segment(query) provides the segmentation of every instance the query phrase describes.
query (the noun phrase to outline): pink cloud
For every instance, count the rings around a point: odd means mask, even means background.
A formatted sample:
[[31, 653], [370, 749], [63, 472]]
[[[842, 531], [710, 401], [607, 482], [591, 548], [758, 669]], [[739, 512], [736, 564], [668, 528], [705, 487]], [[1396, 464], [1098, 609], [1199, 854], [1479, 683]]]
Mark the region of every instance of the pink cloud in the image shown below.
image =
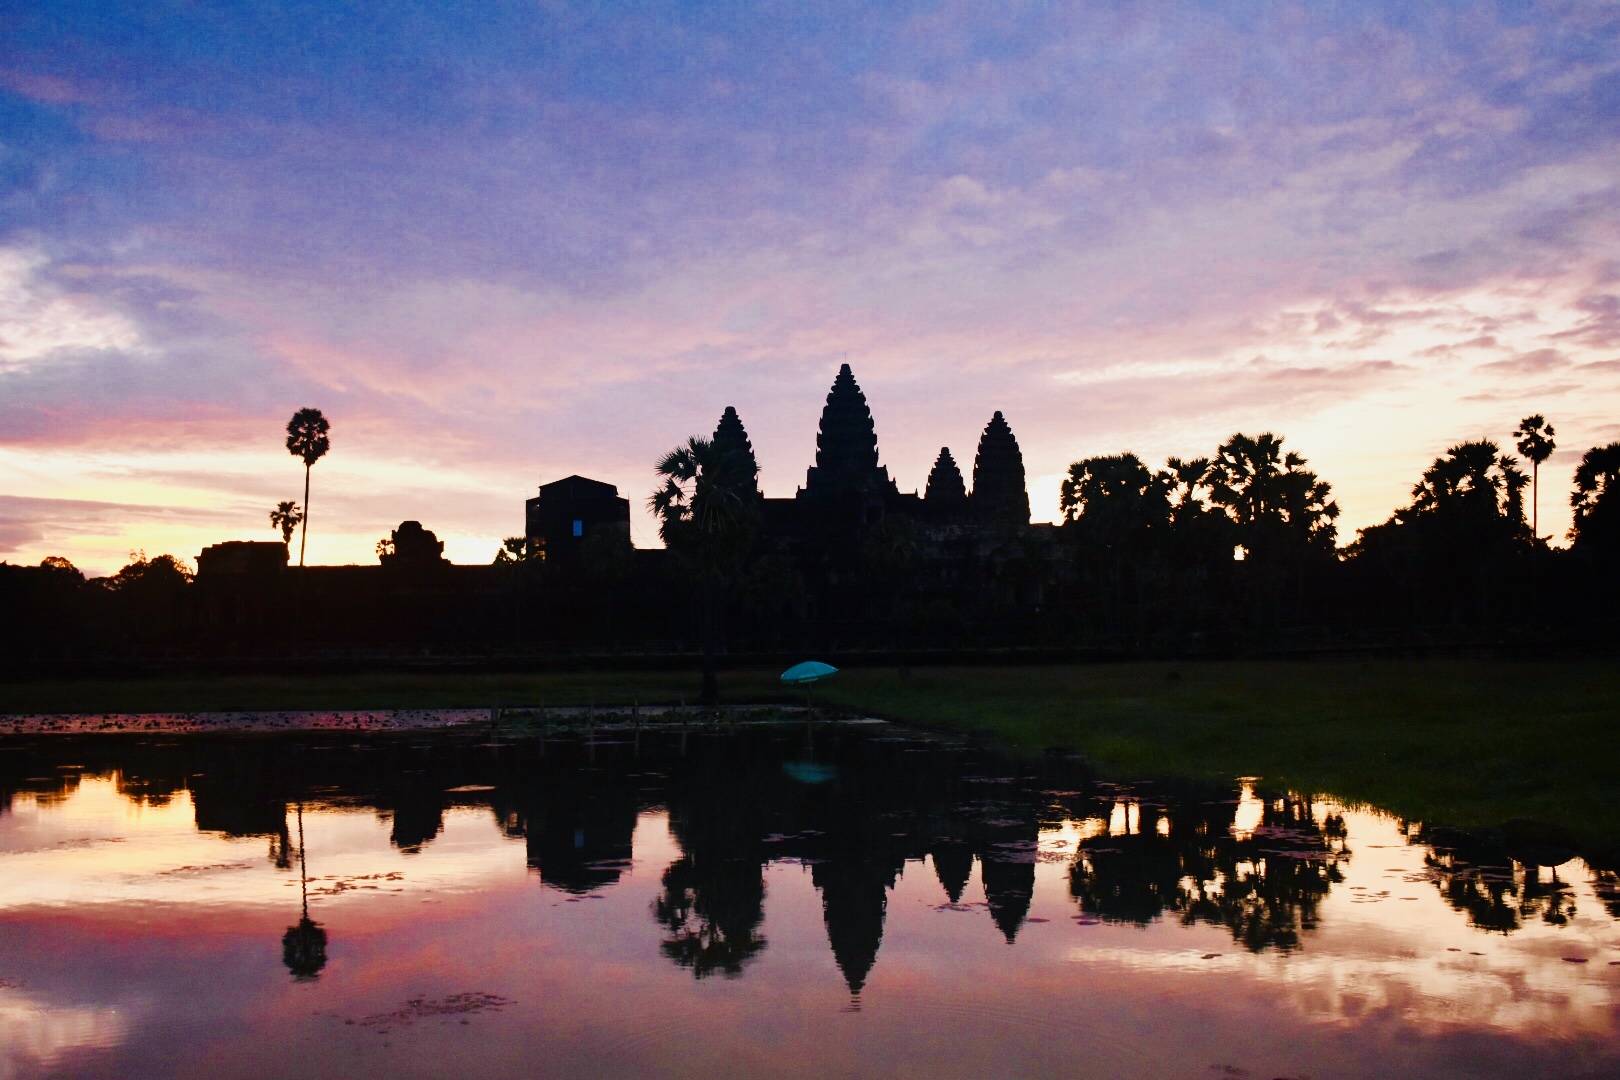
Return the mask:
[[1513, 374], [1540, 374], [1563, 369], [1569, 367], [1572, 362], [1566, 353], [1554, 348], [1543, 348], [1498, 361], [1489, 362], [1480, 366], [1479, 370], [1485, 370]]
[[94, 84], [79, 77], [70, 78], [54, 74], [12, 67], [0, 69], [0, 85], [18, 94], [47, 104], [60, 105], [84, 104], [101, 100], [104, 92]]

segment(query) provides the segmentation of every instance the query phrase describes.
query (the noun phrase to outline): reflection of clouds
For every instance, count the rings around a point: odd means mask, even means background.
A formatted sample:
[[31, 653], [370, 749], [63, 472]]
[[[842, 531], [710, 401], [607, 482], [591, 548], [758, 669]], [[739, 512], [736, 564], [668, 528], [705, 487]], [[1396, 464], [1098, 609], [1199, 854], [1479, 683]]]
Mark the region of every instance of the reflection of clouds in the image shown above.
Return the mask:
[[1242, 989], [1274, 996], [1273, 1000], [1298, 1012], [1304, 1020], [1354, 1024], [1373, 1014], [1396, 1015], [1417, 1029], [1495, 1029], [1504, 1033], [1555, 1031], [1564, 1036], [1608, 1036], [1614, 1029], [1610, 989], [1597, 979], [1581, 976], [1578, 965], [1546, 962], [1548, 957], [1518, 964], [1448, 953], [1438, 960], [1322, 952], [1320, 938], [1312, 937], [1308, 949], [1286, 955], [1227, 949], [1211, 959], [1185, 944], [1178, 948], [1070, 945], [1067, 958], [1092, 968], [1111, 965], [1127, 972], [1190, 979], [1206, 976], [1215, 987], [1190, 986], [1190, 992], [1234, 994]]
[[[1119, 790], [1036, 833], [1030, 918], [1011, 946], [985, 909], [993, 885], [980, 862], [966, 903], [942, 908], [940, 874], [913, 852], [882, 895], [886, 920], [868, 980], [862, 1035], [829, 1046], [824, 1020], [848, 1002], [830, 952], [824, 893], [811, 866], [782, 861], [761, 870], [771, 951], [732, 990], [701, 994], [666, 976], [658, 923], [647, 916], [666, 869], [685, 855], [665, 809], [638, 813], [629, 870], [588, 899], [537, 888], [520, 843], [503, 836], [489, 807], [451, 806], [439, 835], [412, 857], [395, 850], [383, 815], [359, 798], [305, 807], [314, 917], [332, 931], [333, 961], [316, 984], [292, 985], [275, 957], [275, 942], [297, 912], [297, 874], [272, 868], [262, 840], [197, 832], [193, 804], [183, 790], [159, 804], [118, 795], [116, 778], [86, 776], [71, 794], [50, 803], [22, 794], [0, 824], [0, 909], [25, 978], [40, 983], [39, 964], [72, 984], [64, 999], [95, 1002], [48, 1025], [40, 1002], [0, 992], [0, 1077], [38, 1070], [38, 1055], [64, 1055], [107, 1038], [133, 1060], [175, 1030], [158, 1023], [118, 1027], [120, 995], [132, 987], [152, 1015], [184, 1025], [187, 1051], [251, 1069], [267, 1032], [290, 1042], [355, 1036], [334, 1017], [387, 1014], [415, 996], [430, 1001], [476, 991], [512, 1001], [499, 1023], [479, 1024], [464, 1072], [508, 1070], [521, 1051], [543, 1042], [571, 1063], [639, 1039], [640, 1058], [608, 1072], [648, 1071], [673, 1052], [707, 1066], [705, 1055], [736, 1055], [709, 1071], [876, 1071], [898, 1059], [942, 1073], [969, 1071], [957, 1052], [1050, 1053], [1023, 1073], [1074, 1071], [1060, 1055], [1093, 1051], [1037, 1036], [1045, 1023], [1116, 1032], [1200, 1017], [1158, 1040], [1116, 1040], [1142, 1056], [1128, 1072], [1164, 1076], [1206, 1041], [1259, 1046], [1361, 1072], [1433, 1035], [1488, 1040], [1533, 1052], [1553, 1039], [1611, 1041], [1615, 1027], [1609, 958], [1614, 932], [1578, 861], [1558, 869], [1574, 890], [1577, 915], [1563, 928], [1533, 923], [1507, 936], [1483, 933], [1444, 900], [1424, 868], [1425, 847], [1408, 843], [1394, 820], [1320, 800], [1309, 805], [1318, 826], [1342, 813], [1348, 832], [1335, 881], [1294, 950], [1250, 952], [1221, 925], [1182, 926], [1173, 915], [1136, 925], [1077, 920], [1067, 872], [1083, 842], [1127, 833], [1153, 841], [1175, 827], [1148, 793]], [[1233, 841], [1198, 829], [1235, 818], [1255, 851], [1234, 873], [1251, 874], [1267, 859], [1262, 795], [1245, 781], [1237, 805], [1184, 819], [1201, 844]], [[444, 1028], [395, 1033], [403, 1053], [443, 1048]], [[219, 994], [194, 1002], [197, 979], [214, 979]], [[1564, 955], [1591, 955], [1588, 965], [1565, 964]], [[921, 1031], [917, 1017], [950, 1017]]]
[[[0, 911], [40, 907], [82, 910], [148, 905], [288, 907], [297, 903], [297, 871], [278, 870], [268, 858], [266, 837], [231, 838], [198, 830], [191, 796], [182, 790], [162, 805], [134, 802], [119, 794], [114, 777], [84, 777], [75, 791], [48, 812], [28, 793], [14, 797], [12, 813], [0, 818]], [[322, 909], [370, 894], [465, 892], [502, 878], [522, 878], [524, 854], [521, 844], [503, 842], [487, 807], [447, 809], [442, 833], [433, 840], [434, 860], [413, 859], [388, 843], [388, 830], [370, 813], [305, 807], [305, 831], [313, 895], [322, 895]]]
[[49, 1003], [23, 989], [0, 986], [0, 1080], [7, 1080], [57, 1066], [63, 1057], [75, 1051], [114, 1047], [125, 1040], [132, 1025], [128, 1012], [118, 1007], [85, 1005], [79, 1006]]

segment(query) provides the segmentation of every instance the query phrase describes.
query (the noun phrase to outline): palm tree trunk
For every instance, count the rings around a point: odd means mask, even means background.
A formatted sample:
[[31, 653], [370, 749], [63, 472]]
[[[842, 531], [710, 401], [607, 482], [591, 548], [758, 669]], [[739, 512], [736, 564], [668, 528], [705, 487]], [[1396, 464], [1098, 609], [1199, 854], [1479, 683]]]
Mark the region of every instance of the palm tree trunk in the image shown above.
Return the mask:
[[304, 567], [305, 547], [307, 539], [307, 528], [309, 512], [308, 508], [310, 484], [310, 465], [306, 463], [306, 478], [300, 546], [300, 567]]
[[1538, 513], [1539, 509], [1539, 461], [1532, 461], [1532, 525], [1533, 541], [1539, 537]]
[[297, 818], [299, 842], [299, 855], [301, 882], [302, 915], [303, 921], [308, 921], [307, 884], [307, 864], [305, 858], [303, 815], [301, 799], [297, 804]]
[[719, 694], [716, 667], [716, 650], [715, 643], [716, 631], [714, 610], [715, 604], [715, 585], [711, 582], [705, 582], [702, 587], [701, 612], [702, 670], [701, 700], [704, 705], [713, 706], [719, 703]]
[[1530, 588], [1533, 602], [1539, 591], [1539, 553], [1537, 549], [1539, 537], [1538, 515], [1539, 511], [1539, 461], [1532, 460], [1532, 544], [1529, 552], [1530, 562]]

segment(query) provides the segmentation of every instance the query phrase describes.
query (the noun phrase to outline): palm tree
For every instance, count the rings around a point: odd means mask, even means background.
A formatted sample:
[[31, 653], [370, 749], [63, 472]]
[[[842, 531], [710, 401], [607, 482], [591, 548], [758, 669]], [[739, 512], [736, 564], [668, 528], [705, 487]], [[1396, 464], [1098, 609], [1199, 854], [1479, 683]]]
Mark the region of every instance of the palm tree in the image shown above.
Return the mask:
[[305, 494], [300, 549], [300, 568], [304, 565], [305, 546], [307, 539], [307, 526], [310, 479], [310, 468], [329, 451], [329, 423], [319, 409], [307, 407], [298, 410], [287, 424], [286, 448], [293, 456], [301, 458], [306, 468]]
[[1577, 550], [1591, 550], [1601, 552], [1613, 549], [1620, 540], [1620, 441], [1592, 448], [1584, 454], [1575, 474], [1575, 489], [1570, 499], [1574, 518], [1570, 536]]
[[1538, 477], [1540, 464], [1549, 458], [1556, 447], [1553, 438], [1555, 431], [1542, 414], [1534, 414], [1523, 419], [1514, 433], [1517, 438], [1516, 448], [1532, 463], [1532, 537], [1539, 540], [1538, 525], [1539, 493]]
[[514, 638], [521, 637], [521, 629], [523, 605], [523, 578], [540, 564], [542, 552], [529, 542], [526, 536], [519, 535], [503, 538], [491, 564], [500, 568], [509, 601], [509, 629]]
[[1291, 593], [1296, 612], [1305, 612], [1307, 600], [1319, 600], [1322, 575], [1335, 558], [1338, 505], [1332, 498], [1330, 485], [1308, 468], [1304, 456], [1284, 449], [1282, 437], [1268, 432], [1252, 437], [1237, 432], [1219, 447], [1203, 479], [1211, 505], [1230, 520], [1232, 537], [1245, 559], [1245, 606], [1253, 613], [1267, 612], [1274, 623], [1283, 619], [1285, 595]]
[[698, 585], [703, 654], [702, 700], [710, 705], [719, 699], [715, 660], [717, 630], [714, 610], [727, 583], [736, 577], [752, 541], [758, 518], [757, 468], [750, 457], [729, 446], [694, 437], [669, 452], [655, 464], [655, 473], [664, 481], [648, 499], [649, 508], [659, 520], [660, 536], [668, 549], [687, 565]]
[[1412, 515], [1432, 513], [1466, 519], [1472, 528], [1497, 527], [1522, 534], [1523, 524], [1522, 489], [1528, 482], [1515, 458], [1501, 453], [1494, 441], [1483, 440], [1453, 445], [1425, 471], [1420, 481], [1413, 489], [1413, 502], [1407, 513]]
[[1098, 579], [1105, 622], [1112, 631], [1127, 625], [1119, 620], [1128, 615], [1139, 627], [1144, 621], [1145, 591], [1158, 574], [1158, 553], [1171, 519], [1170, 493], [1174, 479], [1168, 471], [1151, 471], [1135, 453], [1091, 457], [1072, 463], [1059, 491], [1065, 538], [1071, 539], [1084, 567], [1103, 569]]
[[1135, 454], [1128, 453], [1094, 457], [1074, 462], [1060, 488], [1060, 508], [1066, 523], [1083, 521], [1101, 525], [1111, 539], [1166, 525], [1170, 515], [1169, 496], [1173, 482], [1169, 472], [1151, 472]]
[[494, 565], [504, 565], [527, 561], [534, 557], [535, 553], [531, 547], [526, 536], [505, 537], [493, 560]]
[[1210, 459], [1201, 457], [1190, 459], [1184, 459], [1172, 456], [1166, 461], [1166, 470], [1173, 476], [1172, 494], [1179, 494], [1176, 503], [1177, 507], [1188, 507], [1196, 504], [1198, 489], [1205, 484], [1211, 465]]
[[1283, 452], [1282, 438], [1268, 432], [1252, 438], [1239, 432], [1222, 445], [1204, 477], [1213, 504], [1225, 510], [1237, 527], [1248, 556], [1268, 556], [1279, 551], [1296, 553], [1312, 550], [1331, 555], [1334, 548], [1339, 507], [1331, 497], [1331, 486], [1306, 467], [1306, 458], [1293, 451]]
[[282, 534], [284, 544], [290, 548], [290, 539], [304, 518], [297, 503], [292, 501], [281, 501], [269, 515], [270, 524]]
[[1511, 582], [1528, 533], [1523, 510], [1523, 488], [1530, 484], [1514, 457], [1503, 453], [1494, 441], [1482, 440], [1454, 444], [1428, 467], [1412, 490], [1411, 504], [1397, 510], [1385, 523], [1365, 528], [1346, 554], [1374, 575], [1388, 575], [1400, 583], [1400, 594], [1412, 605], [1412, 617], [1446, 615], [1453, 621], [1495, 618], [1504, 595], [1503, 582]]

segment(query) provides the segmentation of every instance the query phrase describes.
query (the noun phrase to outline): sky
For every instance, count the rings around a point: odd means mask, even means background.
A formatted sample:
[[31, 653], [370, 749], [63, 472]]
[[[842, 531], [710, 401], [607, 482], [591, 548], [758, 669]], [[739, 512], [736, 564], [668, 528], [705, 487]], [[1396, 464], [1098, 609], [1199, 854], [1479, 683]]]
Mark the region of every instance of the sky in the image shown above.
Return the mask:
[[26, 564], [59, 553], [92, 574], [114, 572], [135, 548], [192, 559], [209, 542], [274, 538], [266, 515], [279, 499], [302, 499], [302, 465], [283, 449], [285, 422], [298, 407], [319, 406], [332, 421], [332, 452], [314, 468], [308, 555], [312, 563], [372, 562], [375, 543], [405, 518], [422, 520], [456, 562], [488, 562], [539, 484], [577, 472], [611, 482], [631, 501], [635, 541], [657, 543], [645, 502], [659, 454], [737, 406], [755, 445], [767, 494], [792, 495], [813, 460], [818, 413], [839, 363], [850, 362], [876, 416], [881, 458], [903, 490], [920, 489], [941, 445], [967, 468], [989, 414], [1003, 410], [1023, 447], [1035, 519], [1055, 519], [1059, 478], [1074, 459], [1130, 449], [1150, 461], [1209, 453], [1232, 432], [1276, 431], [1334, 486], [1343, 543], [1405, 502], [1425, 466], [1453, 442], [1510, 436], [1520, 417], [1542, 411], [1556, 426], [1558, 451], [1542, 469], [1541, 532], [1563, 543], [1571, 472], [1585, 448], [1620, 439], [1620, 7], [1612, 3], [644, 4], [108, 4], [0, 0], [0, 560]]

